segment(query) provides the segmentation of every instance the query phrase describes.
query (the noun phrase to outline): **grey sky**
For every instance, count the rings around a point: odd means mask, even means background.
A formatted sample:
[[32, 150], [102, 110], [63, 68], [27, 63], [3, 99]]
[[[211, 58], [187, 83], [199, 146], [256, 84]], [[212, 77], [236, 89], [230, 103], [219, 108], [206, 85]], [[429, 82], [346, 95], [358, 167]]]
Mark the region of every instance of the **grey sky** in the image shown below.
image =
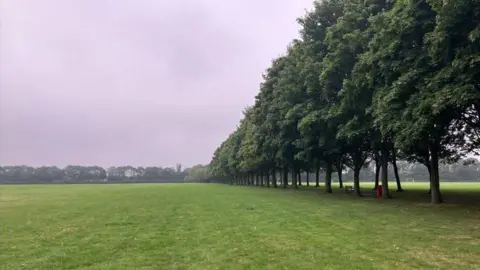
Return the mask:
[[209, 161], [214, 150], [233, 130], [241, 117], [243, 108], [252, 103], [260, 82], [262, 72], [269, 66], [271, 59], [284, 52], [287, 44], [297, 35], [298, 29], [295, 19], [312, 6], [312, 0], [42, 0], [1, 0], [0, 8], [0, 164], [57, 165], [75, 164], [167, 166], [180, 162], [188, 166]]

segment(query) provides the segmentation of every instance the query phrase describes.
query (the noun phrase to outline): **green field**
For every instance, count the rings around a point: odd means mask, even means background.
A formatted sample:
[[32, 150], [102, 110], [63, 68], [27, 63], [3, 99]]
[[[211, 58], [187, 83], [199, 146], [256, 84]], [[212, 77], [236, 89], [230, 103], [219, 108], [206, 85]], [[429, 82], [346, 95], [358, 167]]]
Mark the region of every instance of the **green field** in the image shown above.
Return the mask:
[[406, 185], [405, 189], [416, 190], [394, 195], [397, 199], [387, 201], [371, 198], [358, 198], [335, 189], [335, 194], [323, 194], [316, 188], [276, 189], [207, 184], [114, 184], [100, 185], [1, 186], [0, 218], [1, 230], [0, 262], [3, 269], [430, 269], [480, 269], [480, 206], [467, 203], [479, 201], [480, 184], [454, 184], [442, 185], [448, 202], [458, 198], [477, 198], [443, 205], [430, 205], [426, 192], [424, 184]]

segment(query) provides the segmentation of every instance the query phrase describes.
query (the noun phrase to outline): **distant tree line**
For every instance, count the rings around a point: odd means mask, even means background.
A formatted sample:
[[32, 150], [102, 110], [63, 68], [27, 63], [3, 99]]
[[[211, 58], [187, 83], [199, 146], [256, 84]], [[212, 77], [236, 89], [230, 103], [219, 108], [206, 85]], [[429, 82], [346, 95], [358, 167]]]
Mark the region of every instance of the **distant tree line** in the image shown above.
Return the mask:
[[[292, 186], [298, 187], [301, 174], [311, 173], [316, 175], [316, 182], [322, 170], [325, 193], [332, 193], [332, 174], [342, 174], [346, 167], [353, 171], [355, 195], [362, 196], [360, 186], [361, 172], [369, 161], [373, 161], [381, 171], [382, 198], [392, 198], [389, 186], [390, 170], [398, 174], [397, 161], [402, 160], [423, 164], [428, 174], [421, 177], [430, 181], [430, 197], [432, 203], [442, 203], [440, 181], [443, 177], [442, 163], [452, 163], [480, 151], [480, 0], [367, 0], [363, 1], [343, 0], [314, 1], [314, 7], [298, 20], [300, 27], [300, 37], [291, 42], [283, 55], [273, 60], [270, 67], [266, 70], [253, 106], [245, 109], [244, 117], [236, 128], [214, 153], [210, 166], [212, 176], [229, 178], [237, 185], [251, 185], [258, 183], [277, 185], [269, 180], [282, 178], [282, 185], [287, 188], [289, 177], [293, 179]], [[401, 184], [397, 182], [396, 191], [402, 191]]]
[[106, 169], [99, 166], [87, 166], [71, 165], [67, 166], [63, 169], [55, 166], [48, 166], [34, 167], [22, 165], [23, 166], [0, 166], [0, 183], [72, 183], [95, 182], [157, 182], [174, 181], [179, 182], [184, 180], [188, 173], [188, 169], [183, 170], [181, 165], [177, 164], [176, 168], [168, 167], [138, 167], [128, 166], [110, 167]]
[[[216, 177], [211, 174], [210, 166], [199, 164], [183, 170], [179, 163], [176, 168], [168, 167], [138, 167], [128, 166], [110, 167], [105, 169], [99, 166], [89, 166], [69, 165], [62, 169], [55, 166], [48, 166], [34, 167], [22, 165], [23, 166], [0, 166], [0, 183], [66, 183], [111, 182], [163, 182], [168, 181], [181, 182], [229, 182], [231, 178], [225, 177]], [[439, 169], [440, 175], [445, 181], [460, 182], [480, 181], [480, 161], [474, 158], [470, 158], [451, 164], [440, 164]], [[428, 170], [421, 163], [411, 163], [401, 160], [397, 161], [398, 173], [399, 178], [403, 181], [407, 181], [424, 182], [428, 181], [429, 175]], [[375, 162], [365, 164], [367, 165], [360, 172], [361, 179], [366, 182], [379, 181], [379, 176], [376, 169]], [[340, 176], [337, 174], [332, 176], [332, 181], [337, 182], [340, 180], [345, 181], [353, 181], [354, 177], [353, 170], [345, 166], [342, 171]], [[308, 173], [302, 171], [299, 181], [299, 185], [305, 184], [311, 180]], [[389, 179], [395, 179], [395, 175], [393, 171], [389, 171], [388, 175]], [[325, 171], [319, 171], [319, 178], [325, 177]]]

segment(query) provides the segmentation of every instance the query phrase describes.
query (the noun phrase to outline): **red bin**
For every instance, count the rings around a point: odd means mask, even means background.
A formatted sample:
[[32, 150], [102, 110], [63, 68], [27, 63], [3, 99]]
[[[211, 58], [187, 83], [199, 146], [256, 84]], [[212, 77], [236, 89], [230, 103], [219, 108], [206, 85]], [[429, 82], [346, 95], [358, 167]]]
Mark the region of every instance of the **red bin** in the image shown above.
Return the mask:
[[376, 192], [376, 196], [379, 198], [382, 197], [382, 192], [383, 190], [382, 185], [378, 185]]

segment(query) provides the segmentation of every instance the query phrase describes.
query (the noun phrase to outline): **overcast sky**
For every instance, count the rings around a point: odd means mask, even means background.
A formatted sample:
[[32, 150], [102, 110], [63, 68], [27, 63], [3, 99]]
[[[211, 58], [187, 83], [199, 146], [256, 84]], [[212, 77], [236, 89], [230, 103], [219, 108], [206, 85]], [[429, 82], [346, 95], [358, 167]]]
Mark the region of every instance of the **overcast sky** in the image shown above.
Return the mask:
[[299, 34], [296, 19], [312, 6], [312, 0], [51, 0], [1, 0], [0, 8], [0, 164], [56, 165], [63, 166], [68, 164], [99, 165], [171, 166], [178, 162], [187, 166], [209, 162], [214, 150], [234, 129], [241, 117], [244, 107], [252, 104], [259, 87], [262, 72], [269, 66], [271, 60], [284, 52], [287, 44]]

